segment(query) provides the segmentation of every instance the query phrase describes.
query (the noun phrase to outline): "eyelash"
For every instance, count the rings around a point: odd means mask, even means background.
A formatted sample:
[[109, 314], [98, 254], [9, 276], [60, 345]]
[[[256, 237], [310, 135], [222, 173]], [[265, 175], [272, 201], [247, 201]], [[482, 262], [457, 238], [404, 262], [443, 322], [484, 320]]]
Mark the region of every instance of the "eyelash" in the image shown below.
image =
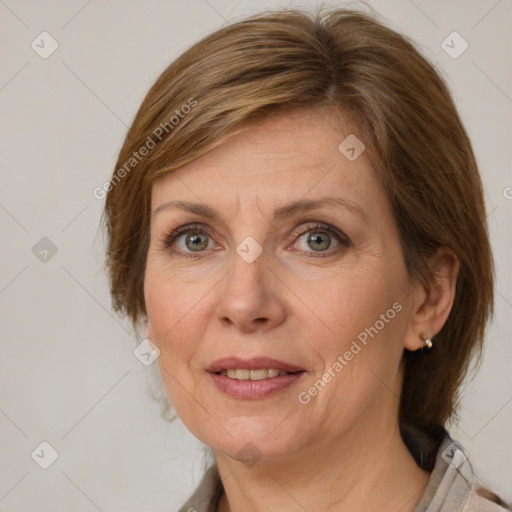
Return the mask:
[[[294, 231], [289, 238], [299, 238], [309, 232], [320, 231], [325, 232], [334, 237], [342, 246], [347, 247], [351, 245], [350, 239], [340, 231], [326, 224], [320, 223], [306, 226], [303, 230], [298, 233]], [[206, 233], [209, 237], [213, 239], [210, 228], [201, 224], [184, 225], [177, 228], [169, 234], [163, 236], [161, 242], [162, 246], [165, 250], [169, 250], [177, 238], [181, 235], [196, 231]], [[302, 251], [302, 253], [312, 255], [307, 257], [319, 258], [323, 258], [331, 256], [338, 252], [339, 248], [333, 250], [313, 252], [313, 253]], [[173, 251], [172, 252], [184, 258], [196, 258], [201, 257], [204, 251], [200, 251], [196, 254], [188, 252]]]

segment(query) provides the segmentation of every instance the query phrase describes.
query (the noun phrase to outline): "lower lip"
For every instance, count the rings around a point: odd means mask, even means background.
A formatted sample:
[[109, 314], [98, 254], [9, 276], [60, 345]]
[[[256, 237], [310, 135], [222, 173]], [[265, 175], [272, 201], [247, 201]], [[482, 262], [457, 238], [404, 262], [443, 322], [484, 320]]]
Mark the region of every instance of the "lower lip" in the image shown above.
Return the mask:
[[259, 399], [264, 398], [291, 386], [301, 379], [306, 372], [302, 371], [296, 373], [269, 378], [261, 380], [238, 380], [214, 373], [207, 372], [219, 390], [232, 397], [248, 399]]

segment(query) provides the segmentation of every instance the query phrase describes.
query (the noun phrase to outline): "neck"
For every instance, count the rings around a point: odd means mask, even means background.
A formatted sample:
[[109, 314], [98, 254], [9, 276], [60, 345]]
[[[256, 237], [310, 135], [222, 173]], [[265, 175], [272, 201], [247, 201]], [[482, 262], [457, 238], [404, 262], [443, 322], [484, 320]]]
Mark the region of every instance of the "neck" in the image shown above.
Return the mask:
[[218, 508], [218, 512], [257, 512], [271, 510], [279, 510], [290, 512], [309, 510], [370, 510], [411, 512], [419, 500], [429, 478], [429, 473], [419, 468], [403, 442], [397, 424], [387, 428], [377, 427], [375, 423], [365, 429], [359, 427], [341, 439], [320, 441], [284, 461], [270, 462], [260, 460], [253, 466], [247, 466], [216, 452], [216, 460], [225, 491]]

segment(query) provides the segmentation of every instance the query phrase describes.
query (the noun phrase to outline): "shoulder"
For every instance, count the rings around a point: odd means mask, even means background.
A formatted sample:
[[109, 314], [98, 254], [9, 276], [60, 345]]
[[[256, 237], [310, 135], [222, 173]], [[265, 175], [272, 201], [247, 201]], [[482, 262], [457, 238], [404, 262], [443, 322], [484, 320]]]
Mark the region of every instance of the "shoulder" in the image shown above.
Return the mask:
[[467, 452], [459, 442], [453, 440], [445, 429], [440, 427], [426, 429], [422, 431], [416, 428], [409, 427], [402, 432], [405, 442], [419, 466], [431, 472], [429, 481], [416, 507], [413, 512], [450, 512], [454, 511], [467, 512], [501, 512], [512, 511], [512, 507], [482, 484], [482, 480], [475, 474]]

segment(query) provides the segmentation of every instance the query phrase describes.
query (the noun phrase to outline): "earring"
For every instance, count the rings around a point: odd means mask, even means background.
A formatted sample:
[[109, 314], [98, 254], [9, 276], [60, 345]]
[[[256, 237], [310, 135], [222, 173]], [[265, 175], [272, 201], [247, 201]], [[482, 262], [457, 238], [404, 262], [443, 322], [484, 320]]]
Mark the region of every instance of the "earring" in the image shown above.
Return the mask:
[[424, 339], [425, 344], [428, 349], [431, 349], [433, 345], [431, 337], [426, 337], [428, 338]]

